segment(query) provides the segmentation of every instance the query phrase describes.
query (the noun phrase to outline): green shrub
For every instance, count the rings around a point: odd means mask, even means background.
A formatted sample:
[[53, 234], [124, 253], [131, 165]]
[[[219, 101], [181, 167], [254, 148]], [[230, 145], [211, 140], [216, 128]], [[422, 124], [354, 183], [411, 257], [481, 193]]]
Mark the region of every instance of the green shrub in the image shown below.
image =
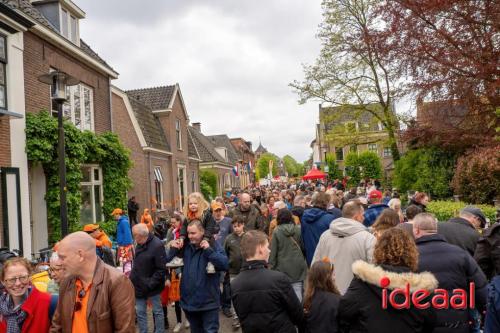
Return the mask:
[[356, 186], [361, 180], [365, 178], [376, 179], [382, 179], [382, 164], [380, 159], [376, 153], [369, 151], [364, 151], [359, 154], [356, 152], [349, 152], [345, 159], [345, 165], [346, 173], [350, 178], [348, 184], [350, 186]]
[[209, 170], [205, 169], [200, 171], [200, 190], [206, 200], [210, 200], [214, 199], [217, 194], [217, 175], [213, 170]]
[[404, 193], [410, 190], [427, 192], [433, 198], [443, 199], [444, 198], [450, 198], [452, 194], [450, 183], [453, 176], [456, 157], [454, 153], [442, 151], [436, 148], [420, 148], [422, 149], [410, 150], [395, 163], [395, 167], [393, 179], [393, 185], [398, 189], [400, 193]]
[[325, 162], [328, 167], [328, 174], [329, 178], [333, 180], [337, 179], [341, 179], [343, 176], [342, 172], [339, 168], [338, 164], [336, 162], [336, 158], [334, 154], [328, 153], [327, 155], [326, 153], [326, 158]]
[[103, 222], [100, 222], [98, 223], [100, 227], [106, 234], [114, 239], [116, 238], [116, 235], [117, 223], [113, 218], [112, 220], [108, 220]]
[[[459, 211], [469, 204], [464, 202], [444, 201], [431, 201], [427, 206], [427, 211], [434, 214], [439, 221], [446, 221], [454, 217], [458, 216]], [[496, 208], [491, 205], [474, 205], [482, 210], [485, 215], [493, 222], [496, 220]]]
[[461, 195], [464, 200], [475, 203], [491, 203], [496, 198], [500, 196], [500, 145], [495, 147], [481, 148], [464, 155], [458, 159], [457, 164], [456, 171], [452, 181], [452, 185], [456, 193]]

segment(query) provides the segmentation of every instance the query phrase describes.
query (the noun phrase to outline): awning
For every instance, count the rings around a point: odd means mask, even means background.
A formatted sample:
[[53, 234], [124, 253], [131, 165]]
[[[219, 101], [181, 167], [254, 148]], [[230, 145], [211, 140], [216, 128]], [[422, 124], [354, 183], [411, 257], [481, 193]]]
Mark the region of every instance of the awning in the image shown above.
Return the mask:
[[319, 170], [312, 168], [305, 176], [301, 177], [305, 180], [319, 179], [323, 179], [326, 178], [326, 174]]
[[0, 117], [3, 116], [9, 116], [15, 118], [23, 118], [23, 115], [18, 113], [13, 112], [5, 110], [6, 109], [0, 109]]
[[158, 182], [163, 182], [163, 176], [162, 178], [161, 168], [159, 167], [155, 167], [154, 172], [155, 176], [155, 180]]

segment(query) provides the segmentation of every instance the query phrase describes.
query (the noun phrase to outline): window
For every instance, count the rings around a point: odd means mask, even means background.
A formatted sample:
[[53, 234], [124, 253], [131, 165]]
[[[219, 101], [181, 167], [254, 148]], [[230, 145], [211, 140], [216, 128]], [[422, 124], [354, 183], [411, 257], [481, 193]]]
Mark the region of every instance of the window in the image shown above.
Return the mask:
[[83, 165], [81, 169], [83, 176], [81, 184], [81, 197], [80, 220], [81, 225], [103, 221], [102, 208], [103, 197], [102, 190], [103, 192], [102, 183], [102, 169], [98, 166]]
[[[75, 126], [81, 130], [94, 130], [93, 94], [93, 89], [83, 84], [81, 84], [74, 86], [66, 87], [67, 100], [63, 105], [63, 115], [72, 122]], [[52, 108], [53, 114], [57, 115], [57, 104], [53, 102]]]
[[350, 145], [350, 152], [357, 152], [357, 145]]
[[370, 143], [372, 144], [368, 144], [368, 150], [372, 152], [377, 152], [378, 150], [377, 144], [375, 143]]
[[68, 12], [67, 10], [62, 8], [61, 11], [61, 35], [62, 35], [73, 43], [78, 45], [78, 19], [69, 13]]
[[384, 147], [383, 153], [383, 157], [391, 157], [392, 155], [391, 148], [389, 147]]
[[7, 85], [6, 77], [7, 55], [7, 39], [5, 35], [0, 35], [0, 108], [7, 109], [7, 89], [6, 85]]
[[357, 126], [356, 122], [346, 122], [345, 125], [346, 131], [347, 133], [351, 133], [356, 132], [357, 128]]
[[155, 192], [156, 208], [158, 209], [162, 209], [163, 201], [163, 192], [162, 188], [163, 182], [163, 178], [161, 170], [161, 167], [156, 166], [155, 168], [154, 166], [154, 176]]
[[230, 188], [231, 188], [231, 178], [229, 173], [225, 173], [224, 176], [224, 187], [225, 189]]
[[336, 158], [337, 161], [342, 161], [344, 157], [343, 154], [343, 149], [341, 146], [340, 148], [336, 148], [335, 150]]
[[360, 130], [361, 132], [365, 132], [370, 131], [370, 124], [368, 123], [364, 123], [360, 124]]
[[176, 139], [177, 149], [181, 150], [182, 148], [182, 142], [181, 127], [181, 123], [179, 119], [176, 119], [175, 123], [176, 135]]
[[191, 190], [192, 192], [196, 192], [196, 172], [194, 171], [192, 171], [191, 180]]

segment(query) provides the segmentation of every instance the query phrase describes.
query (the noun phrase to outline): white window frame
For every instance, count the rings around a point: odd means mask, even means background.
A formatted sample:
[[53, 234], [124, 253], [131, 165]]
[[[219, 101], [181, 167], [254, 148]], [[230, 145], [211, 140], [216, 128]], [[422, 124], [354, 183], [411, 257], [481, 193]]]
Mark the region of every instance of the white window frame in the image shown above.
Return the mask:
[[2, 88], [3, 86], [3, 105], [0, 105], [0, 109], [2, 109], [7, 110], [8, 104], [8, 94], [7, 96], [8, 89], [7, 74], [8, 56], [7, 52], [8, 48], [8, 38], [6, 34], [0, 33], [0, 37], [3, 41], [3, 51], [4, 55], [0, 55], [0, 64], [3, 68], [3, 73], [2, 78], [4, 82], [5, 83], [0, 85]]
[[[71, 42], [76, 45], [80, 46], [79, 31], [79, 19], [74, 15], [67, 9], [62, 6], [60, 8], [60, 32], [62, 36], [63, 36]], [[63, 22], [65, 21], [67, 28], [66, 35], [63, 31]], [[75, 31], [73, 31], [72, 23], [72, 19], [74, 19], [75, 23]], [[63, 14], [64, 12], [66, 16], [66, 18], [64, 21]], [[75, 37], [73, 40], [73, 32]]]
[[389, 147], [384, 147], [383, 153], [383, 157], [385, 158], [392, 157], [392, 155], [391, 148]]
[[181, 122], [179, 119], [175, 119], [176, 140], [176, 145], [178, 150], [182, 150], [182, 129]]
[[[91, 87], [82, 83], [74, 86], [69, 86], [66, 91], [67, 95], [67, 101], [63, 105], [63, 112], [69, 108], [69, 117], [65, 113], [65, 117], [71, 121], [78, 129], [82, 130], [86, 130], [95, 131], [94, 106], [94, 89]], [[89, 90], [89, 95], [90, 99], [89, 103], [90, 107], [90, 128], [85, 127], [85, 104], [84, 93], [85, 89]], [[79, 90], [80, 100], [80, 124], [76, 126], [75, 105], [75, 93], [77, 89]], [[57, 110], [53, 110], [54, 104], [51, 111], [57, 115]], [[56, 69], [51, 69], [51, 72], [55, 70]]]
[[377, 153], [378, 151], [378, 145], [375, 143], [369, 143], [368, 146], [368, 151], [374, 152]]
[[[82, 181], [80, 184], [81, 187], [86, 186], [90, 186], [91, 192], [91, 199], [92, 215], [94, 223], [104, 221], [104, 215], [102, 210], [104, 197], [103, 196], [103, 176], [102, 169], [99, 165], [91, 164], [84, 164], [81, 168], [90, 168], [90, 181]], [[95, 185], [99, 185], [99, 196], [101, 200], [100, 204], [101, 208], [101, 216], [97, 219], [95, 208], [95, 194], [94, 190]], [[99, 180], [94, 180], [94, 171], [98, 169]]]
[[[156, 204], [156, 208], [159, 209], [163, 209], [163, 201], [164, 197], [163, 188], [163, 184], [164, 180], [160, 166], [154, 166], [153, 173], [154, 171], [154, 180], [155, 190], [154, 197], [157, 202]], [[157, 191], [157, 188], [159, 188], [159, 191]]]

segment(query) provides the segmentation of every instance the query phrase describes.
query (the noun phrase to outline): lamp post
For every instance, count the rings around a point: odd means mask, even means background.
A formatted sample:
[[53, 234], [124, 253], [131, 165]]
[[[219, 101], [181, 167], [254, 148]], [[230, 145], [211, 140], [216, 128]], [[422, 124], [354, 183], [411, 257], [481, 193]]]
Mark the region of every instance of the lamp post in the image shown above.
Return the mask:
[[38, 80], [51, 86], [51, 100], [56, 103], [58, 114], [58, 148], [59, 170], [60, 207], [61, 233], [64, 238], [68, 233], [67, 201], [66, 198], [66, 177], [65, 154], [65, 138], [63, 124], [63, 104], [66, 100], [66, 87], [79, 84], [79, 80], [63, 72], [55, 71], [50, 73], [39, 76]]

